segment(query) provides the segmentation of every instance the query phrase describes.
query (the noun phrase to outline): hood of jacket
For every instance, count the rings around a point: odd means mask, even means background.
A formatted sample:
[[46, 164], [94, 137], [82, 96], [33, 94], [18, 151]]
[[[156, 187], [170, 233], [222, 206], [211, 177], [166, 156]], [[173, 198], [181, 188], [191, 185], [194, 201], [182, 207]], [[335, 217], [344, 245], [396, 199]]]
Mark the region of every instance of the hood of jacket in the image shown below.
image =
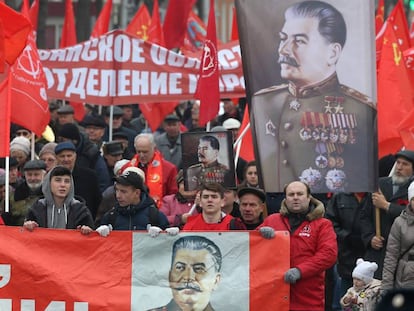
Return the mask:
[[[325, 208], [322, 202], [316, 199], [311, 196], [310, 204], [310, 208], [307, 214], [306, 213], [306, 218], [308, 221], [312, 221], [323, 217], [325, 212]], [[280, 214], [284, 216], [286, 216], [290, 213], [286, 205], [286, 199], [283, 199], [282, 203], [281, 204]]]
[[[55, 204], [51, 190], [51, 185], [50, 181], [51, 177], [49, 176], [52, 174], [50, 173], [54, 171], [53, 169], [48, 172], [43, 181], [42, 186], [42, 191], [45, 199], [47, 203], [47, 205], [51, 205]], [[64, 201], [64, 204], [68, 207], [69, 207], [71, 202], [74, 198], [74, 183], [73, 178], [71, 175], [71, 180], [69, 192]]]

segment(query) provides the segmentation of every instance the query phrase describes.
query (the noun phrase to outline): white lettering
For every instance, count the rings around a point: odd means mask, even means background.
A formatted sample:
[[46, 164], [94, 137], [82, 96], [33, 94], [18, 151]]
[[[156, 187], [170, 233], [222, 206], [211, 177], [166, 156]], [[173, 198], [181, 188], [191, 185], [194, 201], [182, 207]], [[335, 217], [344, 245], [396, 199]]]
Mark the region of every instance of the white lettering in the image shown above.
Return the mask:
[[84, 43], [84, 47], [82, 50], [81, 56], [82, 60], [87, 61], [92, 61], [96, 59], [97, 59], [97, 51], [94, 49], [92, 48], [96, 48], [98, 42], [97, 39], [93, 39], [95, 40], [87, 41]]
[[73, 76], [71, 81], [67, 88], [65, 95], [66, 97], [70, 97], [73, 94], [78, 94], [81, 99], [85, 99], [85, 85], [88, 69], [89, 68], [75, 68], [71, 71], [73, 72]]
[[165, 49], [157, 45], [152, 45], [151, 47], [150, 54], [151, 58], [156, 65], [165, 65], [168, 51]]
[[224, 88], [220, 90], [223, 91], [234, 91], [236, 86], [240, 86], [240, 82], [238, 76], [235, 74], [222, 74], [220, 79], [222, 82], [221, 87]]
[[100, 53], [99, 56], [99, 61], [104, 61], [106, 62], [113, 61], [113, 35], [109, 35], [104, 37], [103, 37], [99, 40], [98, 49]]
[[131, 82], [130, 78], [130, 74], [131, 74], [130, 70], [119, 70], [118, 75], [118, 96], [129, 96], [131, 92], [130, 91]]
[[115, 96], [116, 96], [116, 71], [114, 70], [102, 70], [101, 73], [101, 89], [99, 95], [100, 97]]
[[132, 95], [148, 95], [149, 93], [149, 85], [148, 81], [149, 77], [149, 72], [143, 72], [134, 70], [132, 73], [132, 84], [133, 82], [132, 89]]
[[75, 62], [79, 61], [82, 50], [82, 46], [81, 44], [77, 44], [77, 45], [70, 47], [67, 48], [66, 51], [67, 49], [66, 61], [71, 62]]
[[239, 67], [240, 65], [238, 60], [236, 58], [235, 60], [235, 55], [230, 50], [226, 49], [222, 50], [221, 49], [218, 53], [218, 57], [220, 65], [224, 68], [227, 69], [234, 69]]
[[12, 311], [12, 299], [0, 299], [0, 310], [8, 311]]
[[132, 62], [137, 63], [145, 63], [145, 59], [142, 55], [144, 51], [142, 47], [141, 46], [144, 42], [144, 41], [137, 39], [132, 39]]
[[99, 70], [94, 68], [93, 69], [89, 69], [88, 78], [86, 84], [86, 91], [88, 95], [97, 96], [99, 96], [99, 89], [98, 89], [95, 87], [99, 85], [98, 81], [99, 77]]
[[189, 92], [190, 94], [194, 94], [196, 90], [197, 86], [198, 76], [200, 75], [190, 74], [189, 75]]
[[114, 50], [114, 59], [119, 62], [125, 62], [129, 60], [130, 59], [131, 47], [131, 43], [128, 37], [124, 35], [119, 35], [115, 37]]
[[169, 94], [180, 94], [182, 93], [182, 89], [177, 85], [179, 85], [181, 81], [182, 75], [181, 73], [171, 73], [169, 77]]

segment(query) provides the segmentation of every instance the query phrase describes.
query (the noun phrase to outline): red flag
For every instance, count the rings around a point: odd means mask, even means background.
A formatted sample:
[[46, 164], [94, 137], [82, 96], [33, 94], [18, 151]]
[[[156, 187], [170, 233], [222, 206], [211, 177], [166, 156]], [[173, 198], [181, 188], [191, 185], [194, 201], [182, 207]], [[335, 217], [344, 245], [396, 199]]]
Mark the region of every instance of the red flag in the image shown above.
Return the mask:
[[239, 130], [239, 135], [241, 135], [245, 130], [247, 126], [249, 126], [244, 135], [241, 142], [240, 157], [244, 159], [249, 162], [255, 160], [255, 158], [253, 144], [252, 134], [250, 126], [250, 121], [248, 107], [246, 104], [246, 106], [241, 126]]
[[161, 46], [165, 46], [164, 33], [163, 34], [159, 13], [159, 9], [158, 0], [155, 0], [154, 2], [152, 16], [151, 23], [149, 28], [148, 35], [149, 36], [148, 41], [156, 44]]
[[10, 87], [9, 83], [10, 79], [6, 78], [0, 82], [0, 108], [2, 112], [0, 115], [0, 157], [8, 157], [10, 154], [10, 148], [9, 150], [10, 142], [10, 106], [11, 102], [10, 97]]
[[404, 147], [407, 149], [414, 150], [414, 109], [413, 108], [400, 123], [399, 122], [398, 129], [403, 142]]
[[[164, 103], [149, 103], [141, 104], [140, 108], [152, 131], [156, 131], [163, 121], [165, 117], [173, 111], [178, 104], [178, 102], [166, 102]], [[148, 41], [163, 46], [165, 45], [164, 39], [164, 35], [162, 31], [159, 13], [158, 0], [155, 0], [154, 2], [152, 18], [150, 27], [148, 33]]]
[[183, 46], [184, 38], [186, 33], [187, 21], [189, 14], [195, 2], [194, 0], [170, 0], [168, 4], [163, 27], [165, 41], [167, 49], [177, 48]]
[[232, 11], [233, 13], [232, 26], [230, 39], [231, 41], [238, 40], [239, 40], [239, 36], [237, 22], [236, 10], [234, 6]]
[[[60, 44], [60, 48], [63, 48], [76, 45], [77, 41], [75, 21], [73, 9], [72, 0], [65, 0], [65, 16], [62, 31], [61, 39]], [[74, 117], [76, 120], [81, 121], [85, 114], [85, 109], [83, 103], [79, 102], [71, 102], [69, 103], [74, 109]]]
[[112, 8], [112, 0], [108, 0], [105, 4], [101, 11], [93, 29], [90, 37], [93, 38], [99, 37], [99, 36], [104, 34], [104, 33], [108, 32], [109, 28], [110, 21]]
[[[401, 48], [399, 44], [399, 39], [403, 30], [401, 27], [395, 27], [392, 21], [386, 21], [385, 26], [384, 37], [378, 74], [378, 131], [379, 157], [389, 154], [393, 154], [403, 146], [403, 142], [398, 129], [398, 125], [395, 121], [408, 114], [413, 107], [413, 91]], [[400, 31], [399, 36], [395, 31]]]
[[25, 47], [26, 41], [28, 35], [31, 30], [31, 26], [30, 21], [21, 14], [12, 9], [5, 4], [0, 2], [0, 20], [2, 21], [4, 30], [4, 58], [6, 62], [10, 65], [14, 63], [16, 59]]
[[131, 34], [135, 35], [145, 41], [148, 40], [149, 36], [148, 34], [150, 25], [151, 23], [151, 18], [147, 8], [145, 4], [142, 4], [128, 25], [125, 31]]
[[39, 0], [34, 0], [31, 7], [30, 8], [29, 12], [30, 16], [30, 21], [32, 22], [33, 28], [36, 32], [37, 29], [38, 21], [39, 3]]
[[384, 22], [384, 8], [385, 8], [384, 4], [384, 0], [379, 0], [375, 19], [375, 24], [376, 34], [378, 34]]
[[198, 58], [201, 56], [195, 56], [197, 52], [202, 51], [203, 43], [206, 39], [206, 27], [202, 20], [192, 11], [190, 11], [187, 23], [187, 29], [184, 40], [183, 44], [181, 48], [182, 53], [187, 56], [193, 56]]
[[29, 35], [27, 41], [27, 45], [11, 69], [9, 76], [11, 80], [11, 94], [12, 98], [11, 113], [11, 121], [28, 129], [41, 136], [49, 122], [50, 118], [49, 108], [46, 94], [47, 84], [43, 69], [36, 46], [34, 30]]
[[200, 74], [198, 79], [195, 97], [200, 99], [200, 113], [199, 124], [202, 126], [214, 118], [215, 118], [219, 110], [220, 99], [219, 86], [219, 74], [217, 48], [216, 27], [215, 19], [214, 0], [210, 0], [210, 9], [207, 30], [207, 40], [204, 42], [203, 53], [200, 66]]
[[30, 20], [29, 7], [29, 0], [23, 0], [20, 12], [26, 17]]

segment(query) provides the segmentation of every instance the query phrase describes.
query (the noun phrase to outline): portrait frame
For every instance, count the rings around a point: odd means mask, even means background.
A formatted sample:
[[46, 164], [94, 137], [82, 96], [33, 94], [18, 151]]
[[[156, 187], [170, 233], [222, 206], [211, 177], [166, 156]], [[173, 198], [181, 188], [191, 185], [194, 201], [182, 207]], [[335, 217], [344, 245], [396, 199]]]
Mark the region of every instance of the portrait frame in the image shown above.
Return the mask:
[[[348, 1], [334, 0], [320, 1], [331, 5], [342, 14], [346, 25], [346, 40], [336, 64], [336, 72], [340, 85], [345, 86], [346, 92], [370, 107], [362, 109], [373, 111], [360, 113], [344, 109], [348, 117], [359, 119], [356, 126], [345, 122], [343, 127], [358, 136], [358, 143], [364, 141], [357, 147], [345, 148], [345, 153], [340, 149], [344, 146], [329, 145], [326, 150], [322, 144], [308, 144], [307, 150], [304, 146], [296, 152], [296, 158], [293, 150], [306, 138], [301, 135], [300, 131], [307, 128], [299, 122], [294, 123], [282, 117], [282, 111], [299, 109], [301, 104], [313, 117], [324, 119], [316, 113], [324, 113], [323, 109], [314, 112], [303, 103], [289, 99], [292, 103], [290, 107], [272, 111], [272, 107], [279, 104], [278, 100], [273, 101], [274, 105], [270, 107], [263, 106], [264, 100], [258, 105], [254, 95], [263, 92], [277, 92], [284, 87], [288, 89], [285, 93], [292, 92], [287, 80], [281, 77], [281, 67], [278, 62], [279, 32], [285, 23], [284, 13], [289, 6], [310, 0], [263, 0], [258, 7], [253, 0], [236, 0], [237, 19], [239, 32], [247, 97], [252, 131], [255, 137], [254, 145], [259, 174], [260, 183], [267, 192], [283, 192], [285, 185], [293, 180], [301, 180], [309, 184], [312, 192], [322, 193], [333, 192], [375, 192], [378, 186], [378, 166], [376, 112], [376, 69], [375, 56], [374, 0], [363, 1], [353, 0]], [[331, 181], [340, 175], [344, 181], [337, 186]], [[330, 157], [329, 151], [332, 146], [337, 152], [336, 156]], [[317, 182], [307, 182], [312, 178], [317, 175]], [[273, 113], [278, 116], [276, 120], [272, 117], [266, 118]], [[324, 124], [317, 119], [312, 125]], [[329, 153], [319, 158], [317, 153]], [[292, 140], [292, 133], [296, 133], [296, 137]], [[355, 164], [358, 169], [349, 168]], [[287, 100], [279, 105], [286, 105]], [[304, 159], [312, 156], [312, 160]], [[300, 161], [294, 161], [300, 157]]]
[[[181, 140], [183, 169], [185, 190], [188, 191], [197, 190], [201, 182], [217, 182], [228, 188], [236, 188], [236, 180], [234, 156], [233, 145], [232, 132], [228, 131], [218, 131], [216, 132], [190, 132], [182, 133]], [[216, 175], [215, 170], [206, 172], [200, 169], [198, 169], [196, 174], [192, 173], [193, 168], [201, 165], [198, 158], [198, 145], [201, 138], [207, 136], [213, 136], [219, 142], [219, 150], [217, 158], [218, 163], [225, 166], [227, 169], [226, 177]], [[200, 181], [194, 182], [194, 178], [198, 178], [203, 174], [209, 177], [201, 178], [205, 181]]]
[[[200, 232], [196, 233], [192, 232], [187, 232], [173, 238], [166, 235], [161, 235], [155, 239], [149, 236], [145, 236], [141, 234], [136, 234], [133, 239], [133, 245], [134, 251], [133, 255], [131, 305], [133, 306], [131, 311], [146, 311], [164, 306], [173, 299], [168, 279], [168, 276], [171, 265], [171, 253], [174, 242], [183, 237], [190, 236], [198, 236], [206, 238], [210, 240], [217, 245], [221, 252], [222, 258], [221, 279], [216, 290], [212, 292], [210, 299], [211, 304], [215, 310], [242, 311], [249, 311], [249, 249], [240, 248], [233, 245], [249, 245], [249, 232], [241, 233]], [[235, 261], [239, 264], [234, 265]]]

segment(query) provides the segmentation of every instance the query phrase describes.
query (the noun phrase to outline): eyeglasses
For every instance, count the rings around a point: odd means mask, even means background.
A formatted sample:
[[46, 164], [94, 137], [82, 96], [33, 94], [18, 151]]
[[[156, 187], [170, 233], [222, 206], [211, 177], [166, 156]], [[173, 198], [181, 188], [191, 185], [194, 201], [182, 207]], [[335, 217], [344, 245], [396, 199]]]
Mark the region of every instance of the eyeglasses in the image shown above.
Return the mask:
[[28, 131], [22, 130], [18, 130], [20, 131], [16, 131], [16, 136], [22, 136], [27, 137], [31, 135], [32, 134]]

